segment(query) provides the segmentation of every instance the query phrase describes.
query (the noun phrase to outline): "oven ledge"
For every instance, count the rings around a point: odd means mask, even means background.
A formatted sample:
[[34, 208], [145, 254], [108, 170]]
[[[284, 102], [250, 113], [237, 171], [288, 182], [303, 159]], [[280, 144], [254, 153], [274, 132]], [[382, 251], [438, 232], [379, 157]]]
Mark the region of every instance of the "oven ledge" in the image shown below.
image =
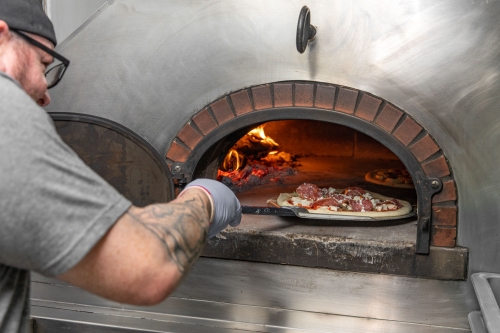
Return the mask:
[[386, 274], [446, 280], [465, 280], [467, 275], [468, 249], [461, 247], [447, 248], [431, 246], [429, 255], [419, 255], [415, 253], [416, 220], [400, 224], [390, 223], [374, 225], [366, 222], [354, 225], [350, 222], [315, 221], [290, 217], [244, 215], [240, 226], [233, 228], [229, 227], [214, 238], [209, 239], [201, 256], [209, 257], [281, 264], [309, 267], [318, 267], [336, 270]]

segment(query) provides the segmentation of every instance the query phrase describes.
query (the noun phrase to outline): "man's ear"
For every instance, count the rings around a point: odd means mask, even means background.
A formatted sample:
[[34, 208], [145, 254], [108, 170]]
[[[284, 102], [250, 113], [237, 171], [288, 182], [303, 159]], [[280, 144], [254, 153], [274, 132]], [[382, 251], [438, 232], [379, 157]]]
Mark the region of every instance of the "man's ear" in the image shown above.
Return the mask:
[[0, 21], [0, 44], [10, 38], [10, 31], [9, 27], [5, 21], [1, 20]]
[[6, 72], [6, 66], [4, 56], [5, 49], [10, 39], [10, 31], [9, 27], [5, 21], [1, 20], [0, 21], [0, 71], [5, 72]]

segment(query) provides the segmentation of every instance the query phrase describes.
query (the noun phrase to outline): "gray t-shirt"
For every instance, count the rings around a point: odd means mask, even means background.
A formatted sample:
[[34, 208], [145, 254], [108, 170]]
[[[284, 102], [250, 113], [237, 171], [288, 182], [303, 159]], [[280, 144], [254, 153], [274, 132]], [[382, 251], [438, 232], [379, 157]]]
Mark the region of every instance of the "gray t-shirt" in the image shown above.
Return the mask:
[[32, 100], [13, 79], [0, 71], [0, 189], [1, 193], [0, 208], [0, 332], [28, 332], [29, 298], [29, 269], [45, 275], [54, 276], [64, 273], [80, 261], [132, 204], [85, 164], [60, 138], [49, 115]]

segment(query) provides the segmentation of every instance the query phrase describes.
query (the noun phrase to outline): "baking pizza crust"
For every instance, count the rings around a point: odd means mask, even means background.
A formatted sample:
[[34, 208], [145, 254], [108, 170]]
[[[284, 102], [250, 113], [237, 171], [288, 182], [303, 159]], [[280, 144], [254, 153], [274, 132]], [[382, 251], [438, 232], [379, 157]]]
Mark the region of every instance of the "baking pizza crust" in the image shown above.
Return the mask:
[[368, 182], [379, 185], [397, 188], [414, 189], [414, 185], [413, 182], [409, 183], [405, 182], [399, 182], [393, 178], [388, 178], [380, 179], [382, 174], [389, 174], [391, 170], [397, 170], [401, 171], [401, 169], [379, 169], [368, 172], [365, 176], [365, 180]]
[[[412, 206], [409, 202], [397, 199], [398, 201], [403, 207], [393, 211], [384, 211], [380, 212], [376, 211], [361, 212], [343, 211], [332, 211], [327, 209], [327, 207], [323, 207], [316, 209], [307, 209], [309, 213], [316, 214], [338, 215], [347, 216], [353, 216], [374, 217], [378, 218], [389, 217], [401, 216], [409, 214], [412, 210]], [[282, 207], [297, 207], [290, 204], [288, 202], [293, 196], [297, 197], [296, 193], [281, 193], [277, 199], [278, 205]], [[393, 199], [388, 197], [381, 195], [377, 193], [366, 191], [368, 193], [375, 199], [378, 199], [383, 201]]]

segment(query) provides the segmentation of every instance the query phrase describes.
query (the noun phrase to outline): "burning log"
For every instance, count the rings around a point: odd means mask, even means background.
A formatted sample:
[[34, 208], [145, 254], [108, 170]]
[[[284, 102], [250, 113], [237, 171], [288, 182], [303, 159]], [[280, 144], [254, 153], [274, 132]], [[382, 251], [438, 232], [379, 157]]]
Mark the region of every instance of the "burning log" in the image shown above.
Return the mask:
[[268, 155], [270, 151], [276, 150], [279, 145], [271, 138], [265, 135], [263, 126], [259, 126], [248, 133], [233, 146], [233, 148], [245, 156], [252, 157], [252, 155], [254, 159], [259, 159]]
[[217, 179], [230, 187], [233, 191], [238, 192], [244, 191], [255, 186], [271, 182], [281, 183], [285, 177], [294, 174], [293, 166], [295, 162], [295, 158], [291, 154], [277, 150], [279, 146], [273, 139], [265, 135], [263, 126], [259, 126], [248, 133], [233, 146], [226, 156], [219, 170]]

